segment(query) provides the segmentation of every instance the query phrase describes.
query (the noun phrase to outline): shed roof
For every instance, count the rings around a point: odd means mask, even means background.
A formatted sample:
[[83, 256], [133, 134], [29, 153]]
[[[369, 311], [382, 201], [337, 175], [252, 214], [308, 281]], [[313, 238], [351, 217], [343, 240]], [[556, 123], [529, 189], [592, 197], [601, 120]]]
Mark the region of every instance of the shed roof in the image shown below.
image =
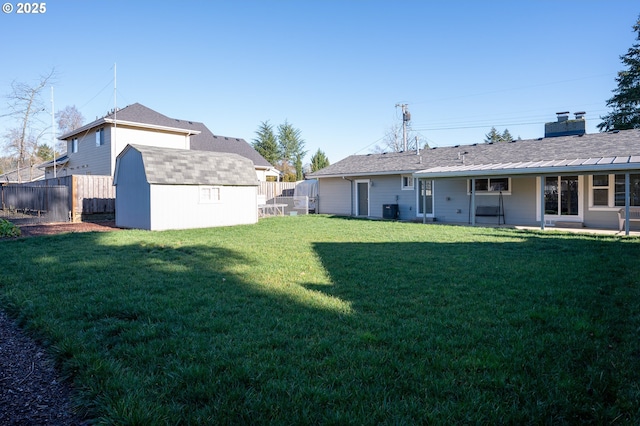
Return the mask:
[[[534, 173], [531, 165], [537, 162], [539, 167], [546, 162], [557, 165], [575, 165], [579, 163], [583, 169], [598, 170], [611, 167], [606, 159], [610, 159], [613, 164], [634, 163], [636, 157], [640, 156], [640, 128], [622, 131], [558, 137], [521, 140], [505, 143], [485, 143], [424, 149], [417, 155], [415, 151], [400, 153], [354, 155], [309, 175], [314, 178], [348, 176], [357, 176], [422, 172], [428, 170], [448, 173], [452, 175], [467, 170], [496, 169], [505, 169], [510, 164], [520, 163], [520, 170], [523, 164], [528, 164], [529, 169], [528, 173]], [[616, 165], [612, 169], [626, 166]]]
[[[151, 184], [176, 185], [216, 185], [239, 186], [258, 186], [257, 174], [250, 159], [231, 153], [209, 152], [167, 148], [143, 145], [128, 145], [118, 157], [117, 162], [131, 150], [135, 150], [141, 154], [147, 182]], [[117, 185], [117, 176], [119, 172], [117, 164], [114, 184]]]

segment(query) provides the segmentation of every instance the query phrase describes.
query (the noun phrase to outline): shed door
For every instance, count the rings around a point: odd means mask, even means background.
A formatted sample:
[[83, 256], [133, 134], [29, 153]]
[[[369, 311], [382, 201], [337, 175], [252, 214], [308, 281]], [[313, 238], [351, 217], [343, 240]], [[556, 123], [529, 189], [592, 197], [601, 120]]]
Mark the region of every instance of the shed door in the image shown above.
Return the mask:
[[361, 216], [368, 216], [369, 204], [369, 186], [368, 181], [357, 182], [357, 210], [356, 215]]

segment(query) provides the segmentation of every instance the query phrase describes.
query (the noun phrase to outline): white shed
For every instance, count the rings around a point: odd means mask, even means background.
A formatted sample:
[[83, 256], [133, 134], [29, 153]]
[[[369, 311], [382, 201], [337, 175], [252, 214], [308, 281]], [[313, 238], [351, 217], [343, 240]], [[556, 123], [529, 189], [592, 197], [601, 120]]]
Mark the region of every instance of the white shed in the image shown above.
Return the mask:
[[129, 145], [117, 156], [114, 183], [116, 190], [116, 227], [152, 230], [185, 229], [256, 223], [258, 219], [257, 208], [257, 190], [258, 182], [252, 161], [236, 154], [175, 149], [140, 145]]

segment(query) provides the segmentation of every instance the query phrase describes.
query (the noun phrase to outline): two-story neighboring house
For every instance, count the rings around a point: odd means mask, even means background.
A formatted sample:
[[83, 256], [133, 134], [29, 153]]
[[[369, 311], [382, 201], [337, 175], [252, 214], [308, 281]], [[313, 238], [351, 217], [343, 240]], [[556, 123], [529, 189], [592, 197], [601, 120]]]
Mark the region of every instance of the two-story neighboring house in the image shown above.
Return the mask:
[[135, 103], [98, 119], [60, 137], [67, 144], [67, 154], [57, 159], [55, 163], [51, 162], [44, 165], [47, 178], [75, 175], [99, 175], [114, 176], [116, 157], [129, 144], [144, 145], [171, 148], [236, 153], [252, 160], [259, 180], [264, 181], [267, 176], [278, 176], [278, 171], [243, 139], [214, 135], [203, 123], [170, 118], [138, 103]]

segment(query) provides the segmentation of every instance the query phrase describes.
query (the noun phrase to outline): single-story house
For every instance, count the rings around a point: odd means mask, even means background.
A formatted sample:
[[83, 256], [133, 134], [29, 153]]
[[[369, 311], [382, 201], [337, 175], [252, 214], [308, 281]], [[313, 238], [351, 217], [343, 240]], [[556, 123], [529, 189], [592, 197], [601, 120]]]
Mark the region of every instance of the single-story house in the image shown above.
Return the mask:
[[185, 229], [257, 223], [258, 219], [257, 206], [257, 192], [258, 180], [251, 160], [236, 154], [198, 151], [142, 145], [129, 145], [117, 156], [114, 183], [116, 187], [116, 227], [151, 230]]
[[[568, 120], [567, 113], [559, 113], [558, 121], [545, 125], [545, 138], [498, 143], [485, 143], [430, 148], [420, 151], [352, 156], [309, 175], [319, 181], [319, 213], [378, 218], [456, 223], [509, 224], [531, 226], [567, 226], [618, 229], [620, 209], [640, 207], [640, 129], [591, 134], [585, 134], [584, 113], [577, 113], [576, 120]], [[627, 225], [637, 228], [639, 223], [626, 221]]]

